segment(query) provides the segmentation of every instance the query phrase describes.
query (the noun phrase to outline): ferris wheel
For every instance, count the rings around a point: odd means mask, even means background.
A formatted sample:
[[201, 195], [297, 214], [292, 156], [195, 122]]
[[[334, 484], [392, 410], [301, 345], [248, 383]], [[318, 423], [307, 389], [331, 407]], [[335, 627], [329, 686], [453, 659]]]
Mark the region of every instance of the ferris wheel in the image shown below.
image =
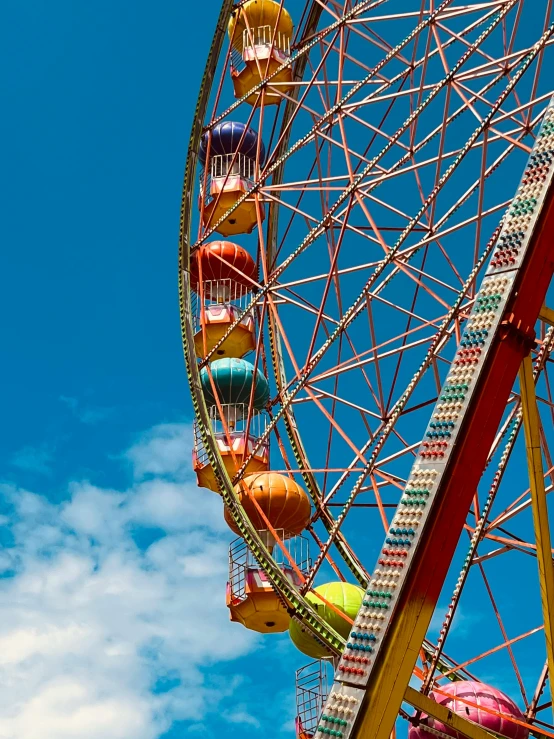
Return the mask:
[[[554, 264], [554, 77], [554, 13], [551, 0], [242, 0], [223, 0], [197, 103], [184, 178], [179, 257], [180, 310], [185, 359], [195, 415], [193, 462], [201, 495], [221, 495], [231, 536], [226, 604], [236, 625], [267, 634], [286, 632], [309, 663], [297, 671], [297, 738], [387, 739], [398, 729], [416, 739], [430, 736], [504, 737], [554, 736], [549, 674], [554, 667], [554, 574], [546, 495], [554, 486], [552, 368], [554, 313], [547, 307]], [[461, 613], [466, 623], [466, 639], [459, 639]]]

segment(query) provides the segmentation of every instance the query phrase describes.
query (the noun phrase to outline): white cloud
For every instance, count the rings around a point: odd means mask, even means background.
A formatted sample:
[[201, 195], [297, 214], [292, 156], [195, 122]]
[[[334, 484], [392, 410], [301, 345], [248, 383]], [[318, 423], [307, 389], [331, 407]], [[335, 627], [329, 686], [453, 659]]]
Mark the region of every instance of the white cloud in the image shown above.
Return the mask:
[[52, 472], [51, 465], [53, 457], [52, 451], [49, 446], [44, 445], [35, 447], [31, 446], [27, 446], [21, 449], [14, 454], [11, 460], [12, 465], [26, 471], [42, 475], [48, 475]]
[[124, 517], [121, 508], [127, 499], [126, 495], [100, 489], [86, 483], [71, 485], [72, 496], [69, 503], [61, 506], [60, 512], [62, 521], [70, 528], [81, 535], [86, 535], [103, 540], [114, 537], [121, 533]]
[[236, 710], [231, 712], [227, 712], [223, 714], [224, 718], [231, 723], [236, 724], [248, 725], [252, 726], [256, 728], [260, 728], [260, 722], [253, 716], [244, 709], [239, 708]]
[[28, 739], [72, 739], [76, 737], [84, 739], [95, 739], [99, 736], [108, 736], [114, 739], [127, 739], [132, 736], [141, 739], [151, 739], [157, 735], [152, 731], [148, 706], [142, 705], [133, 694], [121, 694], [116, 697], [95, 694], [95, 686], [88, 681], [78, 682], [72, 679], [61, 679], [47, 683], [29, 702], [28, 711], [15, 717], [13, 721], [7, 722], [0, 721], [0, 731], [7, 732], [6, 736], [16, 736]]
[[132, 464], [136, 479], [142, 479], [149, 475], [170, 476], [178, 480], [190, 473], [191, 465], [192, 431], [189, 425], [176, 423], [159, 425], [143, 436], [125, 455]]
[[229, 531], [224, 521], [222, 502], [219, 496], [207, 490], [194, 487], [189, 484], [179, 483], [161, 479], [143, 481], [135, 487], [135, 493], [129, 505], [134, 520], [145, 525], [158, 526], [169, 531], [205, 527], [218, 531]]
[[86, 406], [76, 398], [62, 395], [58, 399], [66, 405], [75, 417], [84, 424], [90, 425], [98, 423], [108, 419], [113, 414], [115, 409], [111, 408], [103, 407]]
[[[474, 612], [469, 614], [459, 603], [450, 628], [451, 639], [454, 634], [458, 638], [465, 637], [481, 618], [478, 612]], [[436, 638], [443, 626], [448, 610], [448, 605], [438, 605], [431, 620], [428, 632], [430, 638]]]
[[[230, 622], [224, 605], [227, 574], [227, 544], [233, 535], [225, 529], [219, 497], [196, 486], [190, 475], [190, 428], [176, 424], [152, 428], [125, 456], [132, 464], [136, 482], [129, 490], [119, 491], [99, 488], [88, 482], [72, 483], [68, 500], [58, 505], [28, 491], [4, 485], [0, 492], [13, 507], [12, 532], [15, 542], [0, 559], [0, 570], [15, 570], [15, 576], [0, 579], [0, 739], [156, 739], [175, 720], [201, 721], [207, 709], [217, 710], [217, 701], [237, 688], [232, 680], [216, 692], [204, 683], [203, 667], [244, 655], [256, 645], [256, 635]], [[134, 537], [138, 527], [161, 528], [165, 533], [144, 551], [136, 546]], [[255, 724], [246, 709], [235, 710], [227, 720]], [[152, 687], [170, 677], [176, 687], [156, 694]]]

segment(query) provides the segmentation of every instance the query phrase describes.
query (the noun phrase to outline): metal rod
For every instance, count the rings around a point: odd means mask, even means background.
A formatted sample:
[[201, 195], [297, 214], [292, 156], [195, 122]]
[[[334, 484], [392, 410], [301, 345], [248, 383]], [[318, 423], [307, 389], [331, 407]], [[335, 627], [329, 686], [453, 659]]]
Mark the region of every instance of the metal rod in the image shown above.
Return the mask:
[[[523, 422], [531, 495], [532, 509], [537, 555], [547, 654], [547, 659], [550, 675], [554, 675], [554, 573], [545, 486], [540, 437], [540, 420], [537, 404], [531, 356], [527, 355], [522, 363], [519, 375], [523, 414]], [[551, 695], [554, 699], [554, 692], [552, 681], [550, 681]]]

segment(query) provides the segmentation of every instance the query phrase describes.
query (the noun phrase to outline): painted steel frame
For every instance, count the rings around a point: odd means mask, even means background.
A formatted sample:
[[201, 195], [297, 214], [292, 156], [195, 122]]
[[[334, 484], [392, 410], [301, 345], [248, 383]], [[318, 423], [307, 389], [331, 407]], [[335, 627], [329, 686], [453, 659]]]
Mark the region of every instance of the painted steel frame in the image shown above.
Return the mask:
[[[526, 223], [521, 262], [498, 273], [492, 262], [478, 295], [487, 296], [495, 274], [506, 275], [507, 298], [501, 300], [502, 320], [491, 339], [479, 360], [474, 387], [468, 391], [453, 443], [449, 446], [445, 462], [434, 461], [430, 479], [437, 479], [435, 491], [429, 499], [430, 508], [408, 554], [408, 559], [392, 598], [391, 613], [386, 617], [384, 637], [377, 639], [377, 653], [371, 664], [357, 675], [349, 676], [350, 669], [343, 656], [336, 675], [336, 686], [353, 684], [360, 694], [358, 707], [348, 731], [343, 734], [349, 739], [387, 739], [391, 734], [461, 532], [476, 488], [487, 462], [488, 455], [522, 362], [527, 357], [535, 336], [534, 330], [554, 271], [554, 255], [550, 243], [550, 235], [554, 230], [554, 189], [551, 185], [553, 170], [551, 166], [536, 205], [531, 209], [530, 222]], [[528, 189], [524, 178], [514, 199], [510, 216], [518, 224], [518, 204]], [[424, 442], [414, 466], [415, 471], [428, 469]], [[353, 632], [363, 628], [365, 615], [355, 621]], [[531, 366], [525, 377], [526, 385], [534, 386]], [[533, 466], [535, 478], [538, 473], [536, 453]], [[551, 544], [542, 531], [545, 546]], [[550, 107], [550, 118], [554, 110], [554, 100]], [[460, 348], [457, 357], [466, 356]], [[543, 143], [538, 138], [537, 152]]]
[[[190, 198], [192, 194], [194, 171], [190, 172], [189, 167], [190, 161], [187, 161], [187, 170], [185, 174], [185, 183], [183, 203], [183, 211], [181, 235], [180, 240], [180, 273], [179, 277], [180, 287], [180, 294], [182, 298], [181, 311], [182, 318], [186, 320], [187, 310], [187, 303], [189, 288], [187, 279], [188, 257], [189, 251], [190, 235], [184, 233], [183, 227], [184, 223], [190, 223]], [[289, 437], [293, 439], [293, 447], [299, 451], [295, 454], [298, 463], [304, 474], [304, 479], [310, 492], [313, 492], [311, 487], [307, 480], [310, 476], [310, 466], [306, 462], [305, 452], [302, 448], [302, 443], [294, 424], [289, 422], [289, 418], [292, 418], [292, 405], [283, 416], [286, 425], [289, 426]], [[336, 635], [328, 634], [325, 629], [321, 630], [321, 624], [313, 623], [310, 624], [310, 610], [309, 606], [307, 614], [302, 607], [302, 599], [296, 602], [301, 606], [298, 610], [298, 615], [307, 619], [308, 625], [316, 630], [323, 639], [329, 639], [328, 642], [332, 649], [338, 650], [342, 649], [343, 643], [341, 639], [336, 639]], [[241, 518], [241, 511], [234, 508], [232, 499], [228, 497], [232, 494], [230, 482], [223, 470], [220, 482], [225, 500], [231, 500], [231, 509], [233, 513], [233, 518]], [[191, 139], [191, 153], [196, 150], [201, 130], [197, 131], [203, 117], [197, 109], [197, 115], [193, 129], [193, 136]], [[248, 543], [252, 542], [253, 546], [253, 551], [263, 554], [263, 545], [260, 551], [256, 538], [255, 532], [249, 532], [251, 536], [244, 536]], [[230, 2], [224, 2], [218, 26], [218, 32], [224, 36], [225, 15], [223, 11], [224, 6], [230, 7]], [[358, 568], [362, 566], [352, 558], [352, 570], [356, 575], [356, 569], [362, 576], [358, 578], [361, 583], [365, 585], [365, 578], [362, 570]], [[212, 77], [215, 71], [215, 64], [208, 63], [206, 72], [205, 82], [210, 74], [210, 68]], [[269, 566], [271, 578], [275, 577], [275, 582], [278, 590], [280, 585], [279, 580], [278, 573], [272, 572]], [[214, 46], [209, 58], [216, 61], [221, 49], [221, 45], [214, 55]], [[191, 371], [191, 356], [187, 355], [187, 364], [189, 371], [189, 376], [194, 375], [194, 371]], [[275, 354], [276, 361], [273, 366], [277, 366], [281, 354], [280, 350], [276, 347]], [[343, 554], [347, 562], [350, 555], [354, 557], [353, 552], [349, 552], [347, 545]], [[184, 327], [183, 332], [185, 345], [191, 341]], [[217, 467], [218, 451], [214, 450], [212, 462]], [[202, 407], [202, 401], [197, 403], [199, 416], [203, 419]], [[336, 543], [341, 534], [340, 529], [334, 532], [334, 543]], [[275, 336], [274, 343], [278, 348], [279, 336], [279, 331], [274, 331]], [[248, 528], [248, 522], [242, 517], [243, 528]], [[192, 169], [194, 170], [194, 159], [192, 155], [188, 155], [193, 165]], [[313, 3], [313, 8], [321, 8], [317, 3]], [[328, 531], [331, 524], [329, 519], [326, 524]], [[548, 317], [544, 313], [541, 317], [547, 321]], [[206, 426], [207, 432], [209, 435], [209, 420]], [[285, 141], [283, 144], [283, 150], [287, 149]], [[263, 566], [269, 565], [271, 564], [264, 561]], [[283, 591], [282, 595], [286, 598], [286, 594]], [[204, 92], [204, 82], [201, 96]], [[194, 364], [195, 363], [194, 354], [192, 354]], [[274, 207], [274, 214], [278, 209]], [[274, 182], [276, 181], [276, 177], [274, 173]], [[185, 202], [188, 197], [189, 203]], [[198, 382], [195, 387], [199, 388]], [[297, 438], [293, 437], [296, 432]], [[308, 57], [304, 56], [301, 58], [305, 59]], [[293, 603], [294, 608], [298, 607]], [[199, 135], [195, 138], [195, 133]], [[204, 105], [204, 114], [206, 109]], [[236, 105], [240, 104], [239, 100]], [[207, 97], [205, 102], [207, 105]]]
[[[519, 374], [523, 416], [523, 421], [529, 476], [538, 566], [549, 674], [554, 677], [554, 572], [548, 510], [545, 489], [540, 434], [540, 417], [538, 411], [531, 357], [526, 355], [523, 360]], [[554, 686], [552, 678], [549, 682], [552, 700], [554, 701]], [[541, 315], [547, 311], [552, 314], [551, 310], [543, 307]]]

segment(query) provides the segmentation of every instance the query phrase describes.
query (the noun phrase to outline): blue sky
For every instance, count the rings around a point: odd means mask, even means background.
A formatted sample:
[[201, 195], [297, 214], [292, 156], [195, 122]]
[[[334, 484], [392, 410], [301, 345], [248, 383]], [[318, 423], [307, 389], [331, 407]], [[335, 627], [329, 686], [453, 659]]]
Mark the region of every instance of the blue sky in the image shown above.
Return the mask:
[[[229, 739], [263, 734], [265, 739], [293, 736], [294, 670], [307, 661], [289, 645], [288, 635], [263, 639], [229, 622], [224, 603], [229, 535], [218, 498], [196, 488], [190, 467], [191, 412], [180, 340], [176, 277], [177, 240], [181, 183], [192, 113], [219, 3], [169, 0], [157, 5], [139, 0], [84, 2], [25, 0], [4, 0], [1, 46], [5, 110], [0, 122], [3, 142], [1, 239], [3, 247], [0, 298], [2, 321], [1, 465], [0, 554], [0, 680], [0, 735], [9, 739], [148, 739], [223, 735]], [[459, 645], [483, 623], [462, 609], [458, 621]], [[495, 672], [482, 677], [513, 693], [514, 681]], [[539, 671], [533, 654], [529, 666], [529, 683]]]
[[224, 735], [228, 737], [255, 735], [263, 724], [266, 738], [279, 737], [293, 717], [293, 663], [298, 660], [286, 637], [261, 646], [254, 635], [230, 623], [224, 603], [228, 536], [217, 498], [195, 488], [190, 469], [190, 408], [180, 340], [176, 282], [176, 256], [181, 183], [192, 113], [218, 3], [76, 2], [7, 1], [2, 10], [3, 93], [2, 240], [4, 254], [0, 298], [3, 320], [1, 468], [2, 502], [0, 566], [5, 575], [1, 592], [0, 735], [21, 739], [87, 739], [100, 734], [107, 739]]
[[[182, 367], [175, 282], [176, 245], [180, 191], [191, 113], [211, 24], [181, 3], [167, 3], [155, 12], [149, 3], [51, 3], [36, 2], [4, 4], [4, 95], [6, 112], [1, 123], [7, 158], [3, 166], [5, 214], [2, 233], [7, 263], [2, 278], [2, 314], [10, 318], [3, 327], [4, 381], [10, 389], [2, 408], [10, 431], [1, 448], [7, 465], [24, 446], [35, 447], [41, 460], [56, 452], [56, 471], [63, 476], [91, 468], [97, 472], [104, 450], [128, 444], [130, 432], [188, 412]], [[110, 415], [112, 422], [101, 429], [89, 421]], [[186, 37], [186, 29], [195, 26], [194, 37]]]

